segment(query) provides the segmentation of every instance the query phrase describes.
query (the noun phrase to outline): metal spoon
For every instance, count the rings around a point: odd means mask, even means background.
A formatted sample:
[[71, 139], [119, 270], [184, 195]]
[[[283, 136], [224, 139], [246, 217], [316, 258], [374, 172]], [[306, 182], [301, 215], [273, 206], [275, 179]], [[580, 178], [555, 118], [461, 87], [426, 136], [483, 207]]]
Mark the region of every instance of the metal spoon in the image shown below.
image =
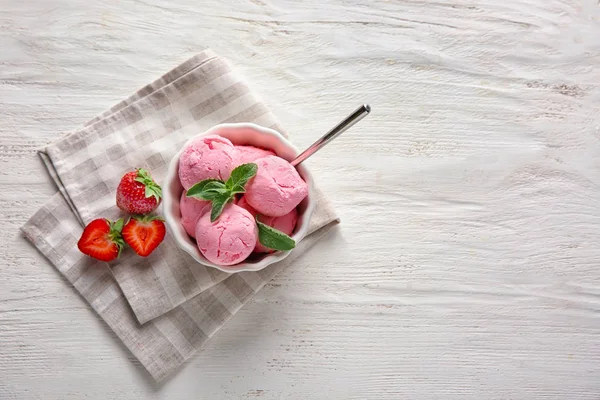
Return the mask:
[[320, 138], [308, 148], [295, 158], [295, 159], [291, 161], [291, 165], [295, 167], [304, 161], [334, 139], [353, 126], [368, 114], [370, 113], [371, 109], [368, 104], [364, 104], [359, 107], [351, 114], [339, 123], [323, 136]]

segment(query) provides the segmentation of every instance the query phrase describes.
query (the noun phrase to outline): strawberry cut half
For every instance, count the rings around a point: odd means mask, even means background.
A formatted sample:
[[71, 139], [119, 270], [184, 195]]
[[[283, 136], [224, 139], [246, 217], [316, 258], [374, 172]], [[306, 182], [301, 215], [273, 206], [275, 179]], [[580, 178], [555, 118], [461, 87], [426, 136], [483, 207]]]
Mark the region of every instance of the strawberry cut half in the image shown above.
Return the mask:
[[124, 241], [139, 255], [145, 257], [152, 253], [164, 239], [166, 232], [165, 224], [160, 217], [152, 216], [133, 216], [126, 224], [122, 231]]
[[123, 226], [123, 218], [113, 222], [102, 218], [93, 220], [85, 227], [81, 237], [77, 244], [78, 248], [82, 253], [98, 260], [108, 262], [118, 258], [124, 245], [124, 242], [121, 233]]

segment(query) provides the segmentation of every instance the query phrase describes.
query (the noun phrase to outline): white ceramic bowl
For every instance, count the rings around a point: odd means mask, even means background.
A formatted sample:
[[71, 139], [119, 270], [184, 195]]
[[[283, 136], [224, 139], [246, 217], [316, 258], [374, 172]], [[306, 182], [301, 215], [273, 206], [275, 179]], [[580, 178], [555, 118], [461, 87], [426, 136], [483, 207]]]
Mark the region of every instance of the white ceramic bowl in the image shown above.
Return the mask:
[[[200, 264], [218, 269], [229, 273], [247, 271], [258, 271], [273, 263], [283, 260], [293, 250], [284, 252], [280, 251], [254, 258], [232, 266], [221, 266], [210, 262], [202, 255], [197, 246], [195, 240], [188, 235], [181, 224], [180, 205], [180, 199], [183, 189], [178, 176], [179, 160], [183, 147], [171, 160], [163, 185], [163, 198], [162, 207], [167, 226], [179, 247], [188, 253]], [[185, 146], [198, 136], [219, 135], [229, 139], [234, 145], [250, 145], [272, 150], [279, 156], [289, 161], [293, 160], [298, 153], [297, 149], [277, 131], [249, 123], [238, 123], [236, 124], [220, 124], [190, 139]], [[297, 243], [306, 235], [315, 204], [315, 197], [312, 178], [307, 169], [302, 164], [296, 168], [308, 185], [308, 195], [300, 204], [298, 208], [299, 214], [295, 230], [291, 236]]]

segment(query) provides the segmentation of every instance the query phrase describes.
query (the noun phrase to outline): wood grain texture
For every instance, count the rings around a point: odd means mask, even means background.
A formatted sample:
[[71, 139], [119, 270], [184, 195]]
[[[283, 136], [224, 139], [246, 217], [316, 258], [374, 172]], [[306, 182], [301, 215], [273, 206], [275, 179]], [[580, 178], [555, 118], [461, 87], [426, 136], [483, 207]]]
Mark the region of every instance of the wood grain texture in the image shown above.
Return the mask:
[[[0, 0], [0, 258], [0, 399], [374, 399], [600, 399], [600, 201], [600, 9], [597, 0], [362, 0], [135, 1], [63, 0], [29, 1]], [[307, 145], [360, 103], [371, 103], [374, 113], [307, 163], [343, 218], [336, 235], [324, 241], [300, 262], [283, 272], [226, 326], [197, 357], [169, 381], [157, 387], [89, 308], [17, 231], [24, 221], [55, 192], [34, 151], [63, 132], [73, 129], [204, 47], [211, 47], [231, 61], [286, 125], [299, 148]]]

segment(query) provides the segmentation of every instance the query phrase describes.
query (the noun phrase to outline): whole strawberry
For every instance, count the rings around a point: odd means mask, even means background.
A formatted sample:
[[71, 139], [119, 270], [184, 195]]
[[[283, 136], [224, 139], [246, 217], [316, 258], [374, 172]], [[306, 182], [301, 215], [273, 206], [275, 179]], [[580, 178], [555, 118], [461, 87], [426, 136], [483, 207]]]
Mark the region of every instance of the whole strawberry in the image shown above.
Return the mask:
[[166, 232], [165, 224], [160, 217], [152, 216], [131, 217], [122, 231], [124, 241], [139, 255], [145, 257], [152, 253], [164, 239]]
[[114, 260], [119, 256], [121, 251], [124, 246], [124, 242], [121, 233], [123, 226], [123, 220], [120, 219], [114, 222], [102, 218], [91, 221], [84, 229], [82, 235], [77, 244], [78, 248], [82, 253], [99, 260], [107, 262]]
[[162, 195], [161, 187], [155, 182], [146, 170], [140, 168], [135, 171], [129, 172], [123, 176], [117, 188], [116, 201], [117, 206], [122, 210], [131, 214], [146, 214], [155, 210], [160, 203]]

